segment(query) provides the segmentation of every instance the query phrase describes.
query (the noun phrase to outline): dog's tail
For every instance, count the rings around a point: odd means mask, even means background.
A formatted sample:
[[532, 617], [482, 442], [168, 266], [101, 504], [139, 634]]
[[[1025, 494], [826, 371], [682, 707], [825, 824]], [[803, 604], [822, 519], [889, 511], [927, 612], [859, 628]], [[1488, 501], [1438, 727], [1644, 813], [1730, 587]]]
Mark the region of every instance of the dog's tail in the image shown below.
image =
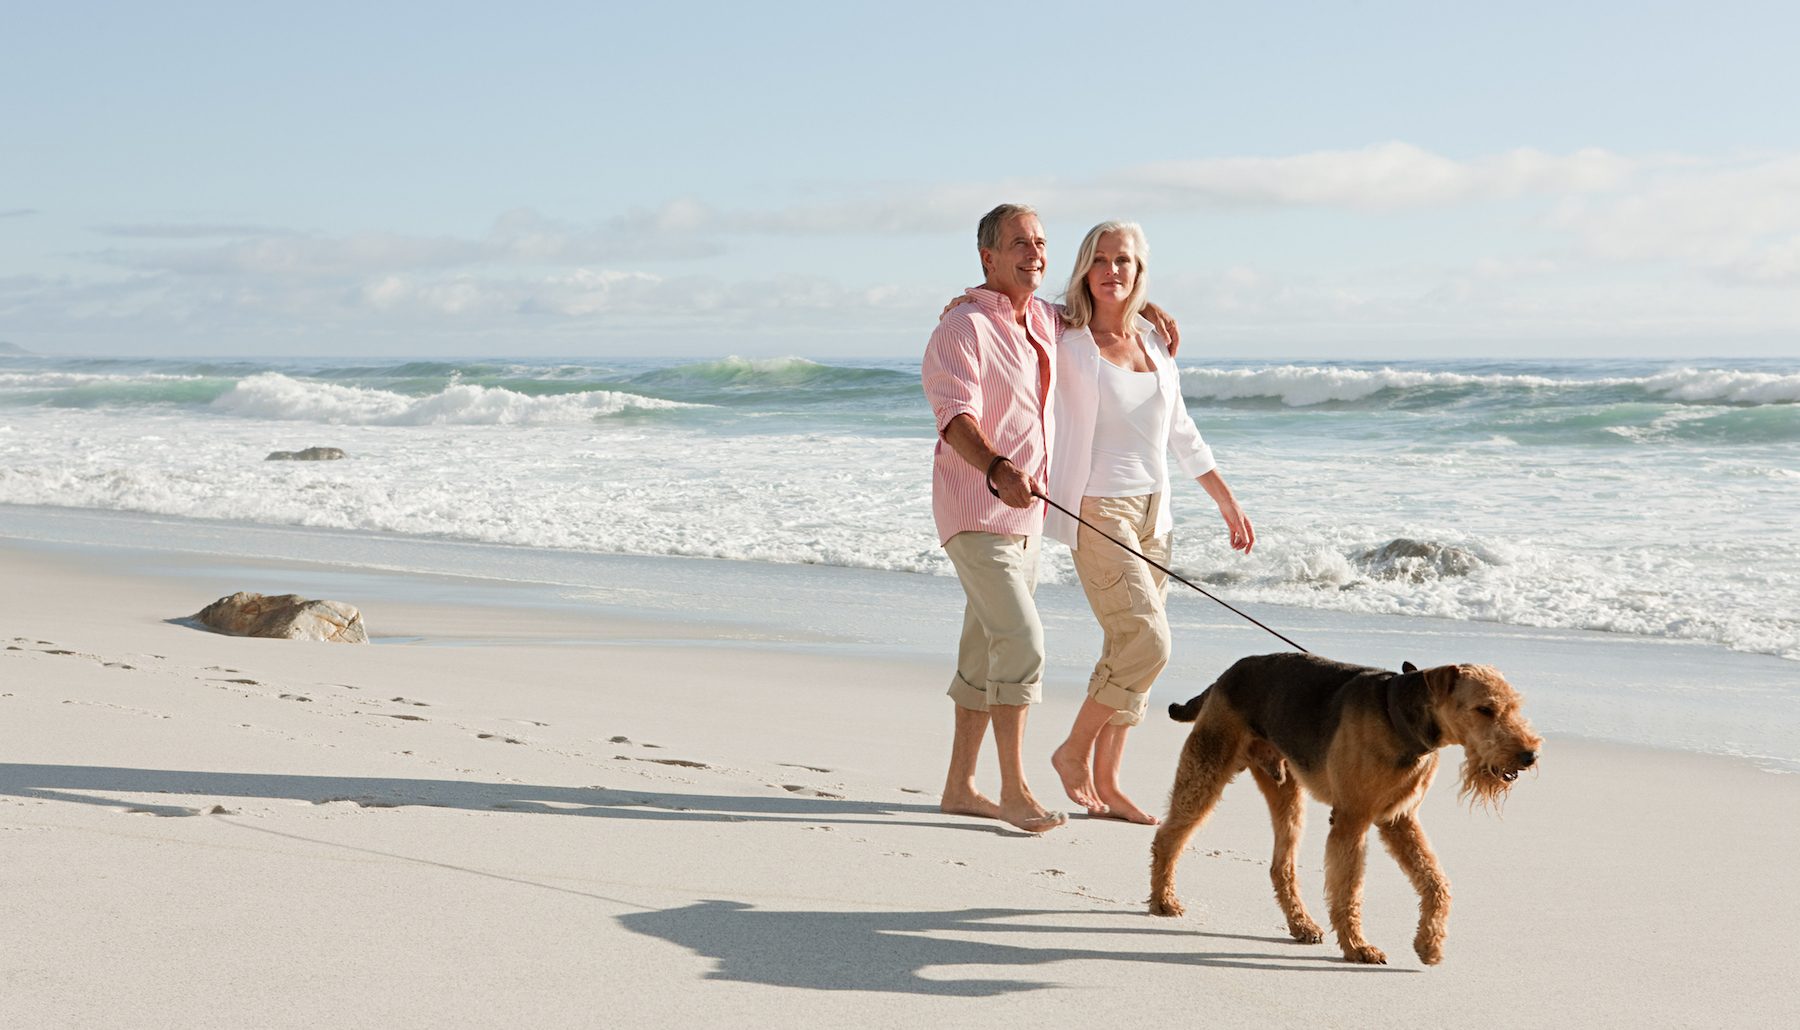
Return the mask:
[[1186, 702], [1180, 703], [1171, 703], [1168, 708], [1168, 712], [1171, 719], [1178, 722], [1192, 722], [1196, 720], [1206, 699], [1212, 688], [1209, 686], [1205, 691]]

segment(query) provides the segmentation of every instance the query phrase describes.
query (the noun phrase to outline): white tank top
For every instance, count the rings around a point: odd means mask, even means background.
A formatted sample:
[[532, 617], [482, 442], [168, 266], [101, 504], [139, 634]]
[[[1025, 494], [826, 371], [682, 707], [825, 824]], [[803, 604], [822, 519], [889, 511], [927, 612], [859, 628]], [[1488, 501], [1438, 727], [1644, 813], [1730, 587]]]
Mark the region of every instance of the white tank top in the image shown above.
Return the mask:
[[1099, 361], [1098, 400], [1090, 472], [1083, 495], [1099, 497], [1140, 496], [1156, 492], [1162, 480], [1164, 454], [1167, 445], [1169, 409], [1163, 397], [1157, 372], [1137, 372], [1121, 368], [1102, 357]]

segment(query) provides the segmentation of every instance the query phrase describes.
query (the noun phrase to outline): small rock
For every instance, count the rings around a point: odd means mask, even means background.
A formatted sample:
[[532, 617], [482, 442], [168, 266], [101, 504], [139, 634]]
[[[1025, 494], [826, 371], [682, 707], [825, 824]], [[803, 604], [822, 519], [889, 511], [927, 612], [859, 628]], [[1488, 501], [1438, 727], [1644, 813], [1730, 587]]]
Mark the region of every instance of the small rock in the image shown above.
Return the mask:
[[347, 455], [341, 448], [315, 446], [299, 451], [273, 451], [264, 460], [268, 461], [283, 460], [314, 461], [343, 459]]
[[220, 599], [193, 616], [201, 623], [215, 630], [233, 635], [366, 644], [368, 637], [360, 612], [354, 606], [338, 601], [305, 599], [293, 594], [267, 596], [255, 593], [239, 592]]

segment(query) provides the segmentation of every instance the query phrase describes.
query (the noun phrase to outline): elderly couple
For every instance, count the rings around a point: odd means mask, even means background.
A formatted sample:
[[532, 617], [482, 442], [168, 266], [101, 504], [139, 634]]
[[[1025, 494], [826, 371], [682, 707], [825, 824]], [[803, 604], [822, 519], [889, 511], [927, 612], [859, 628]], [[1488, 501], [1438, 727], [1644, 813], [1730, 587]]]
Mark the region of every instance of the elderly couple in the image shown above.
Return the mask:
[[[956, 706], [953, 748], [941, 805], [943, 812], [997, 818], [1027, 832], [1041, 833], [1066, 823], [1066, 815], [1042, 808], [1027, 786], [1021, 754], [1028, 706], [1040, 700], [1045, 660], [1043, 630], [1033, 598], [1044, 532], [1069, 546], [1085, 593], [1104, 632], [1104, 646], [1070, 733], [1050, 758], [1070, 798], [1092, 814], [1151, 824], [1157, 821], [1123, 794], [1118, 778], [1125, 738], [1146, 711], [1149, 687], [1170, 658], [1166, 576], [1037, 499], [1046, 495], [1110, 535], [1167, 565], [1171, 526], [1166, 453], [1213, 498], [1224, 518], [1233, 548], [1250, 552], [1255, 534], [1183, 405], [1173, 358], [1178, 341], [1172, 321], [1145, 300], [1146, 240], [1135, 223], [1103, 222], [1086, 234], [1060, 307], [1036, 298], [1046, 267], [1046, 242], [1040, 221], [1031, 207], [1003, 204], [981, 218], [976, 239], [985, 280], [947, 311], [926, 347], [921, 376], [940, 433], [934, 456], [933, 507], [939, 537], [959, 576], [967, 601], [955, 675], [948, 691]], [[975, 788], [976, 761], [991, 721], [1002, 770], [998, 804]]]

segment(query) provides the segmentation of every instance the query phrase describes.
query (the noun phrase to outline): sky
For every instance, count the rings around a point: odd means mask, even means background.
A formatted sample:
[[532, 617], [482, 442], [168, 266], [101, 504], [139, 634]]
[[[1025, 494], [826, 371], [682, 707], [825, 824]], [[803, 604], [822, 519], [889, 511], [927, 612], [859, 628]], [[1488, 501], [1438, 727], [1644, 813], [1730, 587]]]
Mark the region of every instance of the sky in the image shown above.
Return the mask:
[[0, 55], [0, 339], [45, 355], [913, 357], [948, 299], [980, 278], [973, 227], [997, 202], [1033, 203], [1051, 241], [1044, 296], [1059, 295], [1085, 229], [1110, 217], [1140, 221], [1150, 242], [1150, 296], [1180, 319], [1185, 352], [1239, 358], [1800, 357], [1800, 60], [1800, 8], [1777, 3], [1084, 3], [489, 3], [7, 3]]

